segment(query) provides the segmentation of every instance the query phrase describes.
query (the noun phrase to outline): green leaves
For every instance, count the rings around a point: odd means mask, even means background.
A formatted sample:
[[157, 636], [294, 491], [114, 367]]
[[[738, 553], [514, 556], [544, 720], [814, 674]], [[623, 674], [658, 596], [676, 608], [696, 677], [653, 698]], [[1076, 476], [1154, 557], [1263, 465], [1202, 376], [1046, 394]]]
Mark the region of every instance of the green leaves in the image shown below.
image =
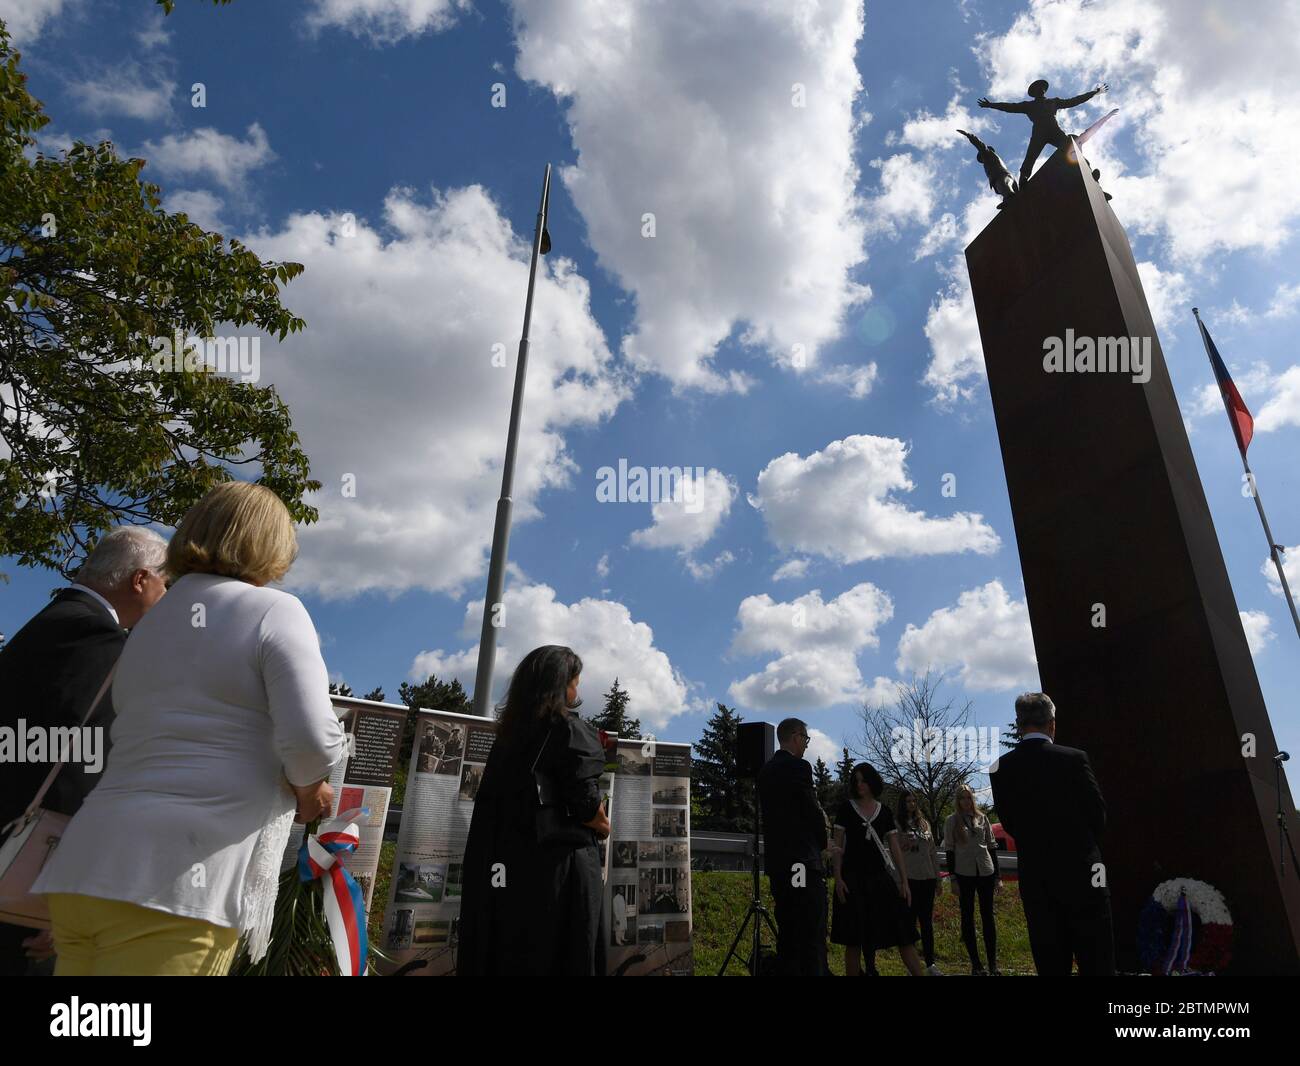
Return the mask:
[[[272, 388], [198, 369], [159, 372], [152, 362], [160, 341], [222, 335], [285, 337], [306, 325], [280, 303], [280, 289], [303, 272], [301, 263], [263, 262], [251, 249], [162, 210], [159, 187], [141, 180], [145, 160], [120, 158], [111, 143], [76, 143], [53, 158], [35, 151], [34, 133], [49, 121], [26, 88], [6, 31], [0, 23], [0, 439], [0, 552], [69, 575], [98, 533], [122, 521], [174, 524], [213, 484], [238, 476], [253, 477], [275, 490], [299, 523], [318, 517], [301, 498], [317, 488], [285, 404]], [[55, 492], [41, 493], [52, 472], [58, 474]]]
[[[156, 0], [157, 5], [163, 8], [164, 14], [170, 15], [175, 7], [175, 0]], [[230, 3], [232, 0], [210, 0], [216, 6], [222, 6]]]
[[273, 916], [270, 943], [266, 954], [256, 965], [250, 961], [247, 944], [242, 942], [229, 972], [230, 976], [338, 976], [338, 967], [324, 912], [321, 881], [302, 882], [295, 864], [281, 874]]

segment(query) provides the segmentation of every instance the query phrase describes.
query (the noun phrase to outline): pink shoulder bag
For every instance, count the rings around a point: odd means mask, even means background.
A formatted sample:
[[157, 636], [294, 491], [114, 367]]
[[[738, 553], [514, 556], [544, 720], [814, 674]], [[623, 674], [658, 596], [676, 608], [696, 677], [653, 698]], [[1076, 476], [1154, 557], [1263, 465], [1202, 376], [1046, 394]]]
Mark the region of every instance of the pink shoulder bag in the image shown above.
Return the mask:
[[[50, 929], [51, 923], [45, 896], [31, 894], [32, 885], [58, 844], [69, 821], [69, 816], [42, 808], [41, 803], [65, 763], [60, 761], [52, 768], [26, 811], [3, 828], [5, 838], [0, 850], [0, 922], [35, 929]], [[84, 728], [110, 686], [116, 667], [114, 663], [80, 724]]]

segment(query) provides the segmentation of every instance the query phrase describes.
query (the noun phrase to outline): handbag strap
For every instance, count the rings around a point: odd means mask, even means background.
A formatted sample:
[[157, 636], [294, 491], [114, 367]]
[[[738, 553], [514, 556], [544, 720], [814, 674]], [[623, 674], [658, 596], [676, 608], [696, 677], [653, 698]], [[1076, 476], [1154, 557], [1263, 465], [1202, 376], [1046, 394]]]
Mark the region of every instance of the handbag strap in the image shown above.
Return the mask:
[[[59, 773], [66, 764], [63, 760], [52, 767], [33, 800], [20, 819], [16, 819], [10, 825], [27, 821], [38, 808]], [[117, 663], [114, 662], [83, 717], [80, 728], [85, 728], [91, 717], [110, 686], [115, 674]]]
[[866, 825], [866, 836], [873, 841], [880, 853], [886, 870], [893, 876], [897, 873], [894, 862], [883, 842], [874, 827], [874, 821], [883, 807], [877, 799], [877, 807], [872, 816], [868, 818], [859, 811], [859, 815], [864, 818]]
[[538, 772], [537, 766], [549, 741], [553, 726], [553, 722], [548, 728], [537, 754], [533, 761], [530, 771], [533, 776], [539, 805], [547, 805], [542, 796], [545, 775]]

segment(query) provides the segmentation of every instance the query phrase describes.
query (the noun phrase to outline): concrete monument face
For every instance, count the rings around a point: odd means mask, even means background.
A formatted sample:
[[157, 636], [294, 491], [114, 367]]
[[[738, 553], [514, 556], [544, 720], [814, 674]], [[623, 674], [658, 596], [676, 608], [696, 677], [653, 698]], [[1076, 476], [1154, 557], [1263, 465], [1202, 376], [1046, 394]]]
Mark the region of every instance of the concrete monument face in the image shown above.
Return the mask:
[[[1235, 920], [1232, 973], [1269, 974], [1300, 971], [1300, 874], [1279, 870], [1274, 766], [1276, 743], [1181, 415], [1127, 238], [1097, 183], [1072, 151], [1057, 152], [965, 249], [1014, 520], [1041, 681], [1057, 708], [1057, 739], [1088, 752], [1110, 813], [1101, 848], [1112, 898], [1117, 962], [1122, 970], [1135, 971], [1138, 910], [1159, 882], [1180, 876], [1207, 881], [1224, 893]], [[1293, 839], [1300, 840], [1294, 803], [1284, 781], [1282, 803]]]

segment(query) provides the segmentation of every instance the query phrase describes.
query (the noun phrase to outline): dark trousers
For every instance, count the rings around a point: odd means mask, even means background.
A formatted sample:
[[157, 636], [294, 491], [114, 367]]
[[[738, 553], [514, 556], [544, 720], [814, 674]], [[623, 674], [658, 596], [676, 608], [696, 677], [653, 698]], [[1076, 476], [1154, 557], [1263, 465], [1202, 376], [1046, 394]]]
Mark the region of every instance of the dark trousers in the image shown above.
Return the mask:
[[1095, 890], [1093, 895], [1080, 899], [1064, 899], [1053, 893], [1048, 885], [1039, 880], [1020, 878], [1021, 898], [1025, 911], [1031, 950], [1039, 976], [1070, 976], [1074, 960], [1082, 976], [1114, 976], [1115, 970], [1111, 909], [1108, 895]]
[[1042, 150], [1050, 144], [1054, 146], [1059, 150], [1068, 146], [1069, 142], [1068, 136], [1064, 133], [1055, 131], [1043, 132], [1033, 129], [1031, 137], [1020, 173], [1019, 184], [1021, 190], [1030, 177], [1035, 163]]
[[790, 886], [790, 875], [769, 875], [769, 883], [773, 897], [777, 930], [777, 973], [782, 976], [828, 976], [827, 955], [827, 889], [824, 872], [808, 871], [806, 875], [807, 883], [805, 887]]
[[956, 874], [960, 896], [961, 933], [972, 967], [976, 969], [981, 967], [974, 925], [974, 913], [975, 901], [978, 896], [984, 943], [990, 969], [996, 968], [996, 927], [993, 905], [996, 875], [974, 876]]
[[933, 910], [938, 879], [930, 878], [918, 880], [908, 878], [911, 896], [911, 913], [920, 931], [925, 964], [928, 966], [934, 963], [934, 943]]
[[36, 930], [0, 922], [0, 976], [52, 976], [56, 959], [52, 958], [35, 963], [27, 957], [22, 941], [38, 934]]

